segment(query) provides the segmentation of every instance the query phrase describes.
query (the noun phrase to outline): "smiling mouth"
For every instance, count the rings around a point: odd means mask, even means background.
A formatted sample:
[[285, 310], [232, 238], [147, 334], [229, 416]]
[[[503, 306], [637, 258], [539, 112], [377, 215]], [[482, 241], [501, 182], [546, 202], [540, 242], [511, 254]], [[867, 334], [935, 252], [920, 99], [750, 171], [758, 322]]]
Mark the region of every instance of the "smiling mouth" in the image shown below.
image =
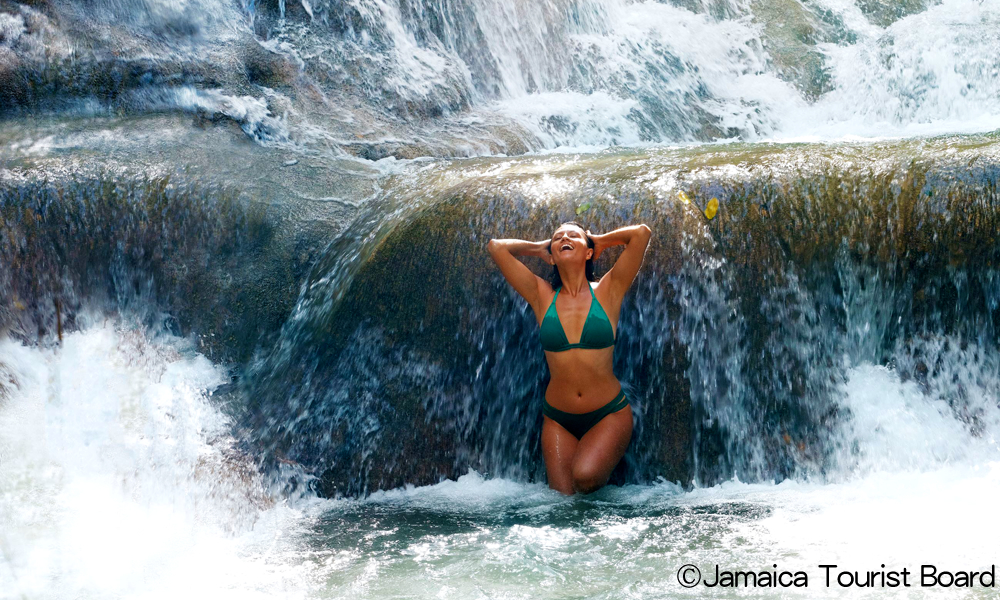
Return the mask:
[[560, 249], [560, 251], [568, 250], [572, 250], [573, 248], [573, 246], [568, 244], [564, 244]]

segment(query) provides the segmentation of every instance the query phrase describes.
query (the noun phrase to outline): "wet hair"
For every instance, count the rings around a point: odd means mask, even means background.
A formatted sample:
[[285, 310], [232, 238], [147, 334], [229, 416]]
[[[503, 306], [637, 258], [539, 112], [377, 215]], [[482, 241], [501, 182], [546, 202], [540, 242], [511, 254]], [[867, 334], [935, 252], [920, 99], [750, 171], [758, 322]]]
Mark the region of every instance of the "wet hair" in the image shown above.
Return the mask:
[[[557, 266], [553, 264], [552, 272], [549, 278], [549, 282], [554, 290], [562, 287], [562, 281]], [[586, 232], [586, 227], [575, 221], [570, 221], [559, 224], [559, 227], [569, 225], [579, 227], [584, 233], [588, 248], [594, 249], [595, 245], [593, 240]], [[591, 282], [596, 281], [593, 257], [586, 261], [585, 270], [585, 276], [586, 280]], [[548, 249], [551, 255], [551, 240]]]

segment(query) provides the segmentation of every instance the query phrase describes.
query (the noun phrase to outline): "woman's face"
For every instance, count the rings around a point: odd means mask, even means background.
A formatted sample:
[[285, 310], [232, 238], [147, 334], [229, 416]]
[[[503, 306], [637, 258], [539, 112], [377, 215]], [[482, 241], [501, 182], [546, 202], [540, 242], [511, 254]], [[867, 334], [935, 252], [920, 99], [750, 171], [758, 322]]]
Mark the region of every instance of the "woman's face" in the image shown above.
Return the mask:
[[574, 225], [563, 225], [553, 233], [550, 250], [553, 264], [584, 263], [592, 256], [593, 250], [589, 248], [584, 230]]

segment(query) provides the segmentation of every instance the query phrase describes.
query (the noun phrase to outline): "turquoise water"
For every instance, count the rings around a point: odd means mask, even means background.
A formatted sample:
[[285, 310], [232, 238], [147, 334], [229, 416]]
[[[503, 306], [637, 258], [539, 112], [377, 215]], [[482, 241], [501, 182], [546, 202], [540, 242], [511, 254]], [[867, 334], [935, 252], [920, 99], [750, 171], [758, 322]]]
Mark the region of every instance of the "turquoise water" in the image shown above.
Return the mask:
[[[685, 492], [670, 484], [606, 489], [590, 497], [561, 498], [540, 487], [483, 479], [477, 473], [435, 486], [378, 494], [363, 502], [347, 502], [325, 509], [307, 537], [317, 550], [316, 577], [322, 582], [321, 597], [405, 597], [552, 598], [805, 597], [993, 597], [991, 589], [920, 588], [921, 565], [932, 564], [939, 570], [988, 570], [991, 566], [990, 549], [998, 528], [982, 518], [998, 483], [996, 467], [979, 470], [887, 475], [836, 485], [815, 485], [789, 482], [779, 485], [749, 485], [732, 482], [711, 488]], [[910, 587], [861, 587], [866, 571], [901, 572], [907, 568]], [[715, 569], [756, 573], [759, 587], [706, 587], [718, 579]], [[779, 581], [803, 583], [803, 587], [772, 586], [761, 574], [786, 572]], [[688, 589], [678, 583], [679, 575], [691, 583], [691, 564], [699, 569], [703, 583]]]

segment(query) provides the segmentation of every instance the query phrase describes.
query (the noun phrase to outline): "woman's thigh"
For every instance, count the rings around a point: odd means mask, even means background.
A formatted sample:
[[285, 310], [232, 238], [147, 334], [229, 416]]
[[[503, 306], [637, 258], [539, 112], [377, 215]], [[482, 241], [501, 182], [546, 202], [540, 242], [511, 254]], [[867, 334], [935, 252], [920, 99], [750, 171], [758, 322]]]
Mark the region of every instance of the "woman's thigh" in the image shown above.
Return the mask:
[[568, 495], [573, 494], [572, 465], [579, 441], [563, 427], [548, 417], [544, 417], [542, 435], [541, 440], [549, 487]]
[[596, 424], [579, 440], [571, 467], [571, 474], [575, 490], [583, 492], [591, 492], [604, 485], [623, 456], [631, 439], [633, 425], [631, 407], [626, 405], [626, 408], [606, 416]]

